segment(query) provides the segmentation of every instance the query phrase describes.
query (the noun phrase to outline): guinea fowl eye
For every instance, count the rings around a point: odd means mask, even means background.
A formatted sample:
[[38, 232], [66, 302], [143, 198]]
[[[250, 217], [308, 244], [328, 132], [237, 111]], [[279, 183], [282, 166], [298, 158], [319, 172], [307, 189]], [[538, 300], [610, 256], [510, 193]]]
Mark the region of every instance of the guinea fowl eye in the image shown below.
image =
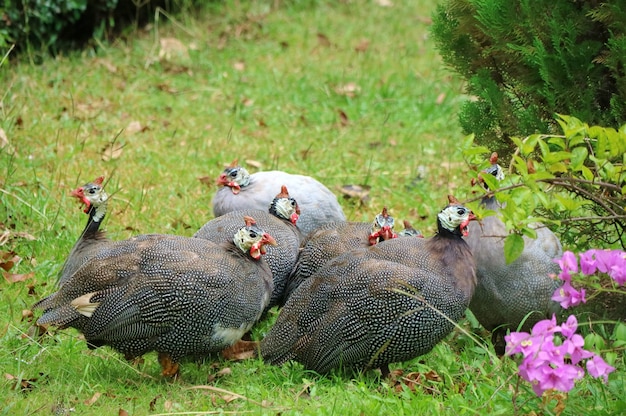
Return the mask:
[[255, 232], [251, 231], [249, 235], [250, 237], [254, 239], [255, 237], [256, 239], [257, 235]]
[[294, 200], [290, 200], [291, 206], [294, 207], [296, 206], [296, 201]]
[[89, 187], [88, 192], [91, 194], [95, 194], [96, 192], [96, 188], [92, 188], [94, 187], [90, 188]]
[[464, 208], [458, 208], [457, 213], [457, 214], [461, 216], [464, 215], [465, 215], [466, 211]]
[[237, 176], [238, 172], [238, 170], [236, 169], [234, 169], [230, 171], [229, 176], [233, 178], [235, 178]]

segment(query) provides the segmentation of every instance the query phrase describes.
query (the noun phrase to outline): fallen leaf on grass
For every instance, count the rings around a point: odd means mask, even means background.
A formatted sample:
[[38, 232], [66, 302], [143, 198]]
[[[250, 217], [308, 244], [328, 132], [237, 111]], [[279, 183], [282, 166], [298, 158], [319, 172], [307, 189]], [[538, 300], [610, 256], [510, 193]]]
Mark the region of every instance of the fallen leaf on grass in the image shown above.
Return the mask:
[[124, 132], [128, 135], [146, 131], [148, 128], [147, 126], [143, 126], [140, 122], [135, 120], [136, 121], [131, 121], [125, 129]]
[[129, 413], [125, 410], [121, 408], [119, 408], [118, 412], [118, 416], [129, 416]]
[[340, 188], [340, 192], [343, 194], [345, 199], [351, 199], [351, 198], [360, 200], [361, 203], [366, 203], [369, 199], [369, 194], [371, 187], [367, 185], [355, 185], [349, 184], [351, 185], [345, 185]]
[[155, 406], [158, 399], [162, 397], [163, 396], [159, 394], [152, 399], [149, 404], [149, 410], [150, 412], [154, 412], [155, 410]]
[[212, 177], [207, 176], [203, 176], [201, 177], [197, 177], [197, 178], [201, 183], [209, 186], [213, 186], [215, 181], [214, 180]]
[[343, 128], [344, 127], [348, 126], [349, 122], [349, 119], [347, 115], [342, 109], [337, 110], [340, 120], [340, 124]]
[[247, 164], [258, 169], [259, 169], [262, 167], [262, 163], [258, 161], [249, 159], [246, 159], [246, 164]]
[[0, 268], [1, 268], [8, 272], [9, 271], [13, 268], [15, 264], [20, 263], [18, 262], [22, 259], [18, 256], [17, 256], [15, 252], [11, 251], [7, 252], [4, 252], [0, 253]]
[[351, 98], [355, 97], [356, 94], [360, 92], [360, 88], [357, 84], [353, 82], [349, 82], [349, 83], [341, 85], [338, 85], [334, 90], [337, 94], [346, 96]]
[[331, 43], [328, 37], [322, 33], [317, 33], [317, 35], [318, 45], [324, 47], [330, 47], [331, 45]]
[[184, 60], [189, 59], [188, 47], [179, 40], [175, 38], [162, 38], [158, 41], [160, 42], [159, 59], [164, 59], [168, 61], [185, 59]]
[[[35, 383], [40, 379], [38, 378], [23, 379], [8, 373], [5, 373], [5, 378], [13, 383], [12, 388], [16, 390], [19, 389], [23, 392], [27, 392], [32, 390], [35, 386]], [[43, 376], [43, 372], [38, 375]]]
[[102, 150], [102, 159], [104, 162], [117, 159], [121, 157], [124, 145], [115, 141], [114, 143], [111, 143]]
[[33, 272], [31, 272], [23, 274], [12, 274], [5, 271], [1, 271], [5, 279], [8, 283], [14, 283], [21, 282], [33, 277], [36, 274]]
[[244, 396], [231, 391], [212, 386], [206, 385], [197, 385], [187, 388], [194, 390], [206, 390], [217, 393], [220, 393], [220, 397], [224, 398], [225, 397], [231, 398], [232, 397], [231, 401], [235, 399], [242, 399], [247, 401], [255, 405], [262, 407], [267, 407], [264, 404], [250, 399]]
[[92, 405], [100, 398], [101, 394], [100, 392], [96, 392], [91, 398], [84, 401], [84, 403], [86, 406], [90, 406]]
[[355, 51], [358, 52], [365, 52], [369, 48], [370, 42], [368, 39], [362, 39], [355, 47]]

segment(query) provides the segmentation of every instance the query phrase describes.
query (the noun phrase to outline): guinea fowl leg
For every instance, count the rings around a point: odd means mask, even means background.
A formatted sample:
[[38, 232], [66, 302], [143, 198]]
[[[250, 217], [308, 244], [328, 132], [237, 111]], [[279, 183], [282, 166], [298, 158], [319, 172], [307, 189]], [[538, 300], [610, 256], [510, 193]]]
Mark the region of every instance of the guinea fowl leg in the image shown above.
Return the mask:
[[384, 364], [380, 366], [381, 376], [382, 379], [386, 379], [390, 377], [390, 372], [388, 364]]
[[492, 335], [492, 343], [494, 347], [495, 352], [498, 357], [504, 356], [505, 352], [506, 342], [505, 340], [506, 328], [500, 327], [493, 330]]
[[162, 368], [162, 375], [166, 377], [177, 377], [179, 370], [179, 364], [173, 361], [170, 355], [171, 354], [159, 352], [158, 355], [158, 360]]
[[256, 352], [259, 347], [259, 341], [252, 341], [240, 340], [232, 345], [222, 350], [221, 354], [224, 359], [233, 360], [242, 360], [252, 358], [256, 356]]

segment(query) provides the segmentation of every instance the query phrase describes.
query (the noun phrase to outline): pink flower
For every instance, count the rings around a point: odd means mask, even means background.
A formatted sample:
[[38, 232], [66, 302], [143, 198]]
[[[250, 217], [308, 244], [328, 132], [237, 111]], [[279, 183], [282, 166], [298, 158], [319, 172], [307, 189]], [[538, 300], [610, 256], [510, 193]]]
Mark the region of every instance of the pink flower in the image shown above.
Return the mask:
[[576, 332], [577, 328], [577, 319], [575, 315], [570, 315], [567, 319], [565, 323], [561, 324], [560, 329], [561, 327], [561, 333], [562, 333], [564, 337], [569, 338]]
[[561, 331], [561, 327], [557, 325], [556, 318], [555, 314], [553, 314], [551, 319], [545, 319], [538, 322], [532, 327], [531, 333], [533, 336], [546, 335], [550, 335]]
[[614, 371], [616, 369], [609, 365], [599, 356], [594, 354], [592, 358], [588, 360], [586, 364], [587, 370], [591, 376], [598, 378], [602, 376], [606, 384], [608, 380], [608, 374]]
[[581, 303], [586, 303], [585, 292], [583, 288], [579, 291], [574, 288], [571, 283], [566, 281], [563, 286], [557, 289], [554, 293], [551, 299], [559, 303], [565, 310], [571, 306], [576, 306]]
[[595, 254], [597, 250], [592, 249], [580, 254], [580, 260], [581, 272], [585, 275], [591, 275], [595, 273], [597, 268], [597, 263], [595, 259]]
[[572, 364], [576, 365], [577, 364], [584, 359], [594, 356], [594, 354], [584, 349], [584, 340], [582, 336], [578, 334], [574, 334], [571, 338], [564, 340], [563, 344], [559, 347], [563, 355], [569, 355]]
[[559, 265], [561, 269], [559, 276], [563, 281], [569, 282], [571, 279], [571, 273], [578, 273], [578, 262], [576, 256], [573, 252], [569, 251], [565, 251], [562, 256], [560, 260], [555, 260]]
[[596, 250], [595, 255], [597, 270], [603, 273], [608, 273], [611, 269], [611, 268], [618, 259], [620, 255], [620, 250]]
[[542, 344], [542, 339], [538, 337], [534, 337], [525, 332], [511, 332], [510, 334], [505, 336], [506, 346], [505, 355], [512, 355], [520, 352], [524, 357], [535, 355], [541, 346]]

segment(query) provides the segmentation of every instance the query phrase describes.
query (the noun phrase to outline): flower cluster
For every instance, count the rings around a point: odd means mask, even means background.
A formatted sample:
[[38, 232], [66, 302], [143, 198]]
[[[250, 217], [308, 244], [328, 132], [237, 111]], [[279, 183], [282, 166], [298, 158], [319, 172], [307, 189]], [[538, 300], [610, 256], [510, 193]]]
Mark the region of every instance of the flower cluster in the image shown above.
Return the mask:
[[[521, 332], [513, 332], [505, 337], [507, 343], [506, 350], [507, 355], [522, 353], [523, 360], [519, 367], [519, 373], [521, 377], [530, 382], [535, 393], [540, 397], [545, 390], [552, 389], [566, 392], [572, 389], [575, 381], [584, 376], [583, 361], [585, 361], [587, 372], [594, 377], [603, 377], [606, 383], [609, 373], [616, 369], [609, 365], [598, 355], [584, 349], [584, 340], [582, 336], [575, 333], [578, 325], [576, 317], [571, 314], [564, 324], [558, 326], [554, 314], [552, 319], [539, 321], [532, 329], [531, 333]], [[562, 335], [556, 339], [562, 341], [555, 344], [555, 336], [558, 332]]]
[[[578, 325], [576, 317], [571, 314], [566, 322], [558, 326], [554, 316], [549, 320], [540, 321], [533, 327], [531, 333], [521, 332], [513, 332], [505, 337], [507, 355], [522, 354], [523, 360], [519, 367], [519, 375], [530, 383], [538, 397], [546, 390], [553, 389], [566, 392], [572, 389], [575, 381], [584, 376], [583, 362], [590, 376], [601, 377], [607, 382], [608, 376], [615, 368], [609, 365], [598, 355], [584, 349], [584, 338], [576, 332]], [[586, 302], [584, 288], [578, 290], [572, 286], [572, 276], [580, 273], [587, 276], [600, 272], [606, 274], [619, 285], [626, 285], [626, 252], [619, 250], [608, 250], [592, 249], [580, 254], [579, 258], [572, 252], [566, 251], [558, 261], [561, 271], [558, 276], [564, 283], [552, 296], [552, 300], [560, 303], [564, 309]]]
[[[619, 250], [610, 250], [592, 249], [580, 254], [580, 272], [584, 275], [591, 275], [597, 272], [604, 273], [610, 277], [619, 285], [624, 285], [626, 282], [626, 252]], [[558, 261], [561, 271], [558, 276], [565, 284], [555, 291], [552, 300], [560, 303], [564, 309], [586, 302], [584, 289], [576, 290], [571, 283], [572, 275], [579, 272], [578, 260], [575, 254], [570, 251], [566, 251]]]

